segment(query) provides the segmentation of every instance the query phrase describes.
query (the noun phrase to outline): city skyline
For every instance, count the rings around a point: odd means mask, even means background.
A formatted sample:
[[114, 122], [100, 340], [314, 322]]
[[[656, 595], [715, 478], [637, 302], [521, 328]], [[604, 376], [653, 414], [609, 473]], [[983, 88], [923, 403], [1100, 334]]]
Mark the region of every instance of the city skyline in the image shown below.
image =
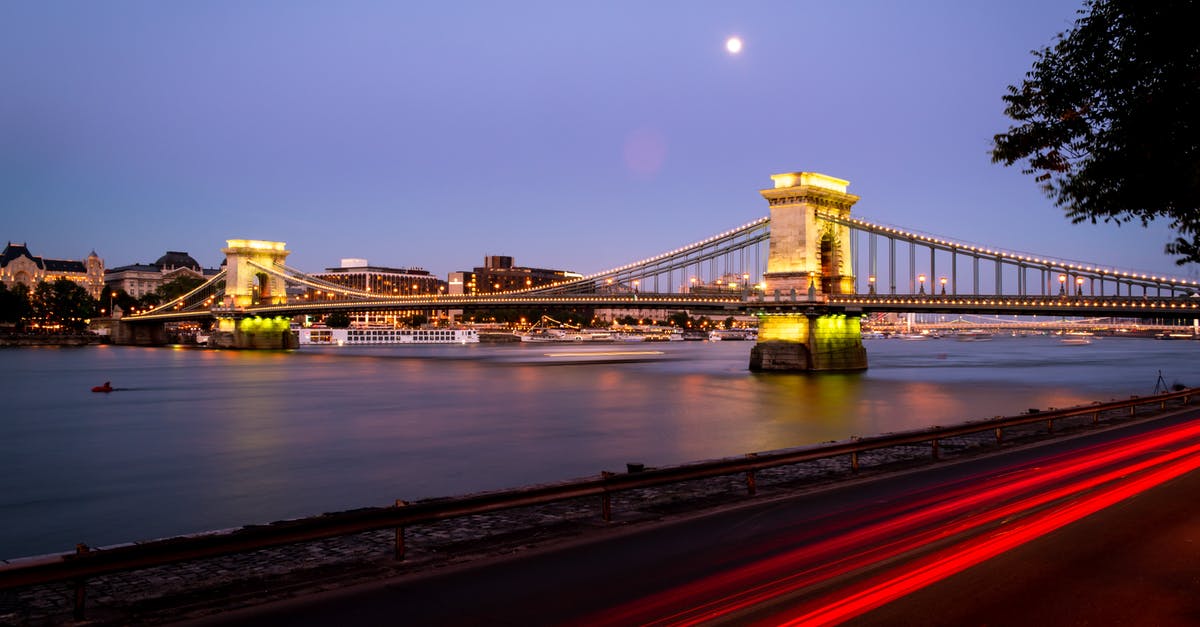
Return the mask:
[[[165, 250], [187, 251], [206, 267], [216, 267], [227, 238], [283, 240], [293, 252], [288, 264], [313, 273], [352, 257], [391, 267], [423, 267], [438, 277], [477, 266], [485, 255], [513, 255], [519, 265], [593, 272], [648, 257], [767, 215], [759, 190], [770, 187], [770, 174], [805, 169], [848, 179], [861, 218], [990, 247], [1195, 279], [1195, 266], [1177, 267], [1161, 250], [1170, 237], [1166, 225], [1072, 225], [1027, 175], [989, 162], [991, 136], [1009, 127], [1000, 96], [1032, 66], [1032, 54], [1072, 25], [1081, 2], [1060, 0], [979, 7], [946, 2], [833, 6], [779, 3], [739, 6], [621, 3], [589, 8], [542, 3], [410, 7], [368, 2], [326, 7], [282, 3], [174, 5], [129, 2], [6, 5], [0, 9], [0, 49], [11, 97], [0, 100], [0, 196], [7, 219], [4, 236], [50, 258], [82, 258], [94, 248], [109, 267], [154, 260]], [[735, 54], [725, 44], [734, 35], [743, 43]]]

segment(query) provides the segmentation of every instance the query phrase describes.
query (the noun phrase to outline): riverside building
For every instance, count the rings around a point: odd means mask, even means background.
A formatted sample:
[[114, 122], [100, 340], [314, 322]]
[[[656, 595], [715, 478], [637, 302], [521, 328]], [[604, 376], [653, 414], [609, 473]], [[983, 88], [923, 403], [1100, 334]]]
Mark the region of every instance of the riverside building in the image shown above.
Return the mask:
[[487, 255], [483, 266], [474, 268], [471, 272], [463, 271], [449, 274], [450, 294], [484, 294], [516, 290], [540, 286], [581, 277], [579, 273], [563, 270], [521, 267], [513, 266], [513, 257], [509, 256]]
[[0, 254], [0, 282], [10, 289], [19, 284], [27, 286], [31, 291], [42, 281], [51, 282], [61, 278], [67, 279], [75, 282], [85, 289], [93, 298], [99, 298], [104, 291], [104, 277], [105, 273], [103, 260], [93, 251], [83, 260], [69, 260], [45, 258], [33, 255], [24, 243], [8, 242], [4, 250]]

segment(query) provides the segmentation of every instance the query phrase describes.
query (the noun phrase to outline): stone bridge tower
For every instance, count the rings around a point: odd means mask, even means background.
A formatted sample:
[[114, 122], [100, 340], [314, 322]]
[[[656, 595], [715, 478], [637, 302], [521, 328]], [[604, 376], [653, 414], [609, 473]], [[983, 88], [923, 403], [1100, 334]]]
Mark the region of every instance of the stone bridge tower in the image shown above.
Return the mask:
[[759, 340], [751, 352], [750, 369], [758, 371], [857, 371], [867, 369], [867, 359], [861, 336], [860, 315], [831, 311], [826, 305], [825, 295], [855, 292], [849, 227], [822, 219], [820, 213], [845, 218], [860, 197], [847, 193], [848, 181], [809, 171], [773, 175], [774, 188], [760, 191], [770, 206], [770, 233], [768, 262], [764, 277], [764, 304], [773, 303], [759, 312]]
[[224, 303], [227, 308], [239, 309], [258, 304], [286, 304], [286, 284], [284, 280], [253, 265], [249, 262], [265, 267], [282, 266], [290, 251], [285, 249], [285, 242], [235, 239], [227, 241], [227, 247], [222, 251], [226, 256], [226, 282]]
[[822, 220], [818, 216], [819, 212], [846, 218], [859, 197], [846, 192], [848, 181], [812, 172], [795, 172], [773, 175], [774, 188], [760, 191], [770, 206], [771, 227], [768, 262], [764, 278], [767, 294], [777, 290], [788, 294], [792, 289], [801, 294], [807, 294], [810, 286], [819, 294], [854, 293], [854, 281], [851, 259], [849, 227]]

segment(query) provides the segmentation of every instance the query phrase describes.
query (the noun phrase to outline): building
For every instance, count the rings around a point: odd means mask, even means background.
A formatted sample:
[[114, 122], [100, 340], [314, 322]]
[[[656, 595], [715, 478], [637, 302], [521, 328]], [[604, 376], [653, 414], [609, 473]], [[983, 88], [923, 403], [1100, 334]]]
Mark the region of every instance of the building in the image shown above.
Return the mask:
[[451, 273], [448, 281], [451, 294], [483, 294], [515, 290], [541, 286], [581, 277], [582, 275], [571, 271], [521, 267], [513, 266], [513, 257], [505, 256], [487, 255], [483, 266], [469, 272], [463, 271]]
[[[341, 267], [333, 268], [326, 268], [325, 272], [314, 274], [315, 278], [356, 290], [367, 291], [384, 296], [397, 296], [446, 293], [446, 284], [421, 268], [393, 268], [369, 265], [366, 259], [347, 258], [341, 260]], [[315, 289], [309, 292], [315, 295]]]
[[[380, 296], [411, 296], [447, 293], [447, 284], [421, 268], [395, 268], [370, 265], [366, 259], [346, 258], [341, 260], [341, 267], [326, 268], [324, 272], [313, 274], [314, 278], [355, 290], [371, 292]], [[439, 317], [437, 311], [426, 309], [388, 310], [353, 312], [349, 314], [353, 325], [366, 325], [402, 326], [415, 315], [424, 315], [432, 319]], [[330, 294], [325, 290], [307, 288], [303, 297], [308, 299], [337, 298], [336, 294]]]
[[182, 276], [186, 276], [206, 280], [217, 274], [220, 269], [203, 269], [198, 262], [185, 251], [168, 251], [152, 264], [134, 264], [112, 268], [104, 273], [104, 285], [109, 290], [121, 290], [135, 298], [140, 298], [148, 294], [153, 294], [163, 285], [171, 282]]
[[16, 285], [24, 285], [33, 290], [41, 281], [52, 282], [61, 278], [72, 280], [81, 286], [94, 298], [99, 298], [104, 290], [104, 277], [105, 273], [103, 261], [93, 250], [85, 260], [65, 260], [44, 258], [32, 255], [24, 243], [8, 242], [0, 257], [0, 282], [10, 289]]

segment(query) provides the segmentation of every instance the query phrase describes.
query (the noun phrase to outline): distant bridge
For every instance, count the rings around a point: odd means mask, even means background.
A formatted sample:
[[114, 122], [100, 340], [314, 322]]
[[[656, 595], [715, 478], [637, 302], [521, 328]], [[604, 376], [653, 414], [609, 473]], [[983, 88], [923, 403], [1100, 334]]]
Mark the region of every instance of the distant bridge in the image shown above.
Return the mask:
[[[846, 193], [848, 182], [813, 173], [790, 173], [773, 176], [775, 187], [761, 192], [771, 206], [771, 215], [687, 245], [605, 271], [548, 285], [488, 294], [383, 295], [332, 283], [287, 266], [283, 243], [230, 239], [225, 270], [188, 294], [147, 312], [124, 319], [131, 323], [329, 314], [335, 312], [432, 311], [551, 307], [633, 308], [786, 315], [845, 315], [853, 317], [880, 312], [906, 312], [1184, 319], [1200, 318], [1200, 285], [1197, 281], [1121, 270], [1102, 263], [1082, 263], [967, 243], [853, 218], [848, 213], [859, 197]], [[288, 296], [288, 286], [301, 286], [322, 297]]]

